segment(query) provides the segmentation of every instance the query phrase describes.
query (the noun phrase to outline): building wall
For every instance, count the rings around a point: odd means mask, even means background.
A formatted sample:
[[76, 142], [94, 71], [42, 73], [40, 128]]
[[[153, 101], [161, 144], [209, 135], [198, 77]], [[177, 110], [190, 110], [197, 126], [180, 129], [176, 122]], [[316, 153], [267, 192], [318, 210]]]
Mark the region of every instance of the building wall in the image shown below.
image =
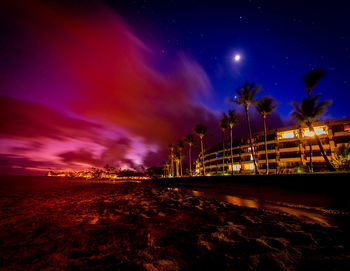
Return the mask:
[[[267, 148], [269, 168], [269, 172], [273, 173], [282, 172], [296, 172], [297, 168], [308, 168], [310, 164], [310, 148], [311, 146], [312, 164], [314, 171], [321, 171], [327, 168], [323, 157], [320, 152], [319, 147], [314, 137], [307, 127], [295, 125], [274, 130], [267, 131]], [[340, 144], [350, 142], [350, 118], [345, 118], [326, 121], [315, 122], [313, 126], [320, 139], [330, 161], [334, 156], [334, 150]], [[230, 142], [225, 142], [225, 159], [223, 162], [223, 148], [222, 143], [208, 149], [204, 151], [204, 157], [206, 174], [211, 174], [222, 173], [224, 168], [224, 173], [231, 173], [231, 155]], [[248, 173], [254, 171], [254, 167], [250, 149], [249, 140], [246, 136], [235, 140], [232, 148], [233, 160], [233, 171], [236, 173]], [[266, 172], [265, 145], [263, 131], [253, 134], [253, 146], [258, 167], [260, 172]], [[202, 152], [196, 160], [196, 171], [198, 174], [202, 172]]]

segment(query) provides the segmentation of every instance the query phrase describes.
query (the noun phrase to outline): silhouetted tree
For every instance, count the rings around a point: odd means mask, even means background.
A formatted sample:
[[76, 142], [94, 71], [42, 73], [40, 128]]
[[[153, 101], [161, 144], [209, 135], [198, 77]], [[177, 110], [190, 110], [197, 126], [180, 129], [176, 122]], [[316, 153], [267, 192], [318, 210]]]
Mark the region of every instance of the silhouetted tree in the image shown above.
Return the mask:
[[220, 121], [219, 120], [219, 125], [222, 131], [222, 140], [223, 150], [222, 167], [222, 172], [224, 175], [225, 171], [225, 133], [227, 129], [229, 126], [228, 121], [228, 117], [224, 111], [223, 114], [223, 115]]
[[177, 147], [174, 151], [173, 155], [174, 155], [175, 164], [176, 168], [176, 177], [179, 177], [180, 176], [179, 171], [179, 167], [181, 159], [181, 155]]
[[192, 176], [192, 172], [191, 155], [191, 149], [195, 141], [192, 135], [191, 134], [187, 134], [184, 139], [185, 143], [188, 145], [189, 149], [189, 170], [190, 176]]
[[349, 167], [350, 159], [350, 145], [349, 143], [347, 144], [342, 144], [338, 146], [335, 150], [335, 156], [334, 161], [336, 165], [341, 168], [346, 169]]
[[165, 177], [169, 176], [169, 163], [168, 161], [164, 161], [162, 162], [163, 172], [163, 176]]
[[320, 68], [317, 68], [310, 71], [306, 74], [304, 75], [303, 79], [307, 92], [307, 97], [310, 98], [311, 96], [311, 91], [317, 84], [320, 79], [325, 76], [325, 74], [324, 70]]
[[234, 109], [228, 111], [228, 116], [227, 120], [230, 128], [230, 146], [231, 164], [231, 172], [233, 175], [233, 152], [232, 147], [233, 139], [232, 130], [234, 126], [238, 123], [240, 117], [239, 116]]
[[110, 170], [110, 168], [109, 163], [108, 165], [107, 163], [104, 167], [105, 170], [108, 174]]
[[202, 160], [203, 172], [203, 176], [205, 176], [205, 171], [204, 156], [203, 139], [204, 136], [205, 138], [207, 131], [207, 126], [203, 124], [197, 124], [195, 128], [194, 129], [194, 133], [198, 135], [200, 139], [201, 145]]
[[274, 99], [271, 97], [264, 97], [259, 99], [258, 99], [256, 103], [255, 102], [255, 107], [258, 113], [262, 116], [263, 120], [264, 134], [265, 152], [266, 164], [266, 174], [268, 174], [269, 170], [268, 156], [267, 151], [267, 136], [266, 119], [267, 115], [271, 113], [277, 106], [278, 105], [274, 104]]
[[330, 162], [326, 154], [320, 139], [316, 133], [313, 127], [313, 122], [317, 120], [319, 116], [323, 114], [327, 110], [327, 106], [331, 104], [331, 100], [326, 100], [321, 102], [317, 105], [320, 95], [318, 94], [313, 97], [303, 98], [300, 106], [297, 102], [292, 102], [294, 109], [291, 115], [301, 124], [306, 124], [308, 127], [310, 132], [313, 132], [314, 135], [319, 147], [321, 153], [330, 171], [337, 171], [334, 167]]
[[254, 83], [250, 83], [246, 82], [243, 86], [243, 87], [236, 91], [236, 95], [235, 98], [237, 99], [231, 99], [230, 102], [232, 102], [236, 104], [241, 105], [244, 107], [247, 123], [249, 137], [251, 153], [253, 160], [256, 175], [257, 174], [259, 174], [258, 168], [256, 162], [254, 152], [252, 141], [252, 135], [250, 122], [249, 113], [249, 109], [250, 105], [254, 103], [254, 100], [256, 93], [262, 88]]
[[182, 178], [183, 174], [182, 165], [182, 161], [184, 158], [183, 151], [184, 145], [184, 141], [181, 139], [180, 139], [177, 144], [177, 149], [179, 153], [180, 159], [180, 175]]
[[170, 164], [170, 173], [171, 177], [174, 177], [174, 148], [173, 144], [169, 144], [168, 148], [169, 152]]

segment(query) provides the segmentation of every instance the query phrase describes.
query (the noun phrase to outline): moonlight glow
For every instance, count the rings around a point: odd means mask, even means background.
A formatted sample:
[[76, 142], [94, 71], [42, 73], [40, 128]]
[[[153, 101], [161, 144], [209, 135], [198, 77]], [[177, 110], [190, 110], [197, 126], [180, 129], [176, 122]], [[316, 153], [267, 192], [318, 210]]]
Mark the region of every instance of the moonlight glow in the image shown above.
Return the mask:
[[237, 62], [239, 62], [241, 58], [242, 57], [238, 54], [237, 53], [234, 57], [234, 61]]

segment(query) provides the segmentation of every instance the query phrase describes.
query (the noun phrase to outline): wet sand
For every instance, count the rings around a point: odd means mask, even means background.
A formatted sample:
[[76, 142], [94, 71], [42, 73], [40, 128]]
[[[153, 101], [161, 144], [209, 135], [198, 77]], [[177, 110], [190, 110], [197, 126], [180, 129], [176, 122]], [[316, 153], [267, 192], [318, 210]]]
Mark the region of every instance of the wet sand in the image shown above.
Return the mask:
[[[348, 270], [350, 265], [349, 234], [348, 229], [341, 226], [332, 225], [328, 226], [315, 222], [303, 220], [287, 213], [274, 210], [252, 208], [234, 205], [228, 202], [193, 194], [166, 186], [152, 183], [106, 183], [60, 180], [60, 183], [34, 185], [37, 181], [27, 178], [26, 189], [19, 189], [21, 180], [6, 191], [2, 189], [0, 195], [0, 268], [4, 270], [43, 269], [62, 269], [165, 270], [311, 270]], [[54, 178], [39, 180], [52, 182]], [[2, 183], [1, 188], [7, 187]]]

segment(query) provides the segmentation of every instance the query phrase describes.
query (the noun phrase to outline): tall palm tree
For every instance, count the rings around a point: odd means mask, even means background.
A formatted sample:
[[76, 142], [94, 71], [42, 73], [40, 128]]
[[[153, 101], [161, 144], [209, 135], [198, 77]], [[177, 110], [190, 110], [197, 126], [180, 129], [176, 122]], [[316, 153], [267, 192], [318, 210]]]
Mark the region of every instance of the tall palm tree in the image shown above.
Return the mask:
[[179, 167], [181, 160], [181, 156], [179, 150], [176, 148], [174, 151], [174, 155], [173, 153], [174, 157], [176, 170], [176, 177], [179, 177], [180, 175], [179, 171]]
[[257, 174], [259, 174], [255, 158], [252, 141], [252, 135], [249, 116], [249, 109], [250, 105], [254, 103], [254, 99], [256, 94], [261, 88], [261, 86], [259, 86], [254, 83], [250, 83], [246, 82], [243, 86], [243, 87], [236, 91], [236, 95], [235, 98], [237, 99], [231, 99], [230, 102], [232, 102], [236, 104], [244, 106], [247, 123], [249, 137], [251, 154], [252, 156], [256, 175]]
[[238, 123], [240, 117], [239, 116], [236, 112], [237, 111], [233, 110], [234, 109], [228, 111], [228, 122], [230, 129], [230, 142], [231, 166], [231, 171], [233, 175], [233, 154], [232, 145], [233, 141], [232, 130], [234, 126]]
[[170, 159], [170, 176], [173, 177], [174, 177], [174, 146], [173, 144], [169, 144], [168, 149], [171, 152], [169, 153]]
[[326, 111], [327, 106], [331, 104], [332, 100], [326, 100], [321, 102], [317, 104], [320, 96], [319, 94], [312, 97], [302, 98], [301, 106], [296, 102], [292, 102], [294, 109], [291, 115], [301, 124], [305, 124], [309, 127], [309, 131], [313, 133], [317, 142], [321, 153], [330, 171], [337, 171], [334, 167], [330, 162], [326, 154], [319, 137], [316, 133], [313, 127], [313, 122], [321, 115]]
[[320, 79], [325, 76], [325, 72], [324, 70], [320, 68], [317, 68], [310, 71], [306, 74], [304, 75], [303, 79], [307, 93], [307, 97], [310, 98], [311, 96], [311, 91], [317, 84]]
[[177, 144], [177, 149], [179, 153], [180, 159], [180, 174], [181, 178], [183, 174], [182, 165], [182, 161], [184, 158], [183, 151], [184, 145], [184, 141], [181, 139], [180, 139]]
[[184, 139], [184, 141], [189, 147], [189, 173], [191, 177], [192, 175], [192, 171], [191, 154], [191, 149], [195, 141], [192, 135], [191, 134], [187, 134]]
[[262, 116], [263, 120], [264, 134], [265, 150], [266, 166], [266, 174], [270, 173], [269, 172], [268, 156], [267, 151], [267, 138], [266, 119], [267, 115], [271, 113], [277, 106], [278, 105], [274, 104], [274, 99], [271, 97], [264, 97], [259, 99], [258, 99], [256, 103], [255, 102], [255, 107], [258, 113]]
[[227, 129], [229, 126], [228, 121], [228, 117], [225, 112], [223, 112], [223, 116], [221, 120], [219, 121], [219, 125], [222, 131], [222, 138], [223, 150], [222, 167], [222, 174], [226, 173], [225, 172], [225, 133]]
[[203, 176], [205, 176], [205, 171], [204, 156], [203, 139], [204, 136], [205, 138], [207, 131], [207, 126], [203, 124], [199, 123], [201, 124], [197, 124], [194, 129], [194, 133], [198, 135], [200, 139], [201, 145], [202, 160], [203, 172]]

